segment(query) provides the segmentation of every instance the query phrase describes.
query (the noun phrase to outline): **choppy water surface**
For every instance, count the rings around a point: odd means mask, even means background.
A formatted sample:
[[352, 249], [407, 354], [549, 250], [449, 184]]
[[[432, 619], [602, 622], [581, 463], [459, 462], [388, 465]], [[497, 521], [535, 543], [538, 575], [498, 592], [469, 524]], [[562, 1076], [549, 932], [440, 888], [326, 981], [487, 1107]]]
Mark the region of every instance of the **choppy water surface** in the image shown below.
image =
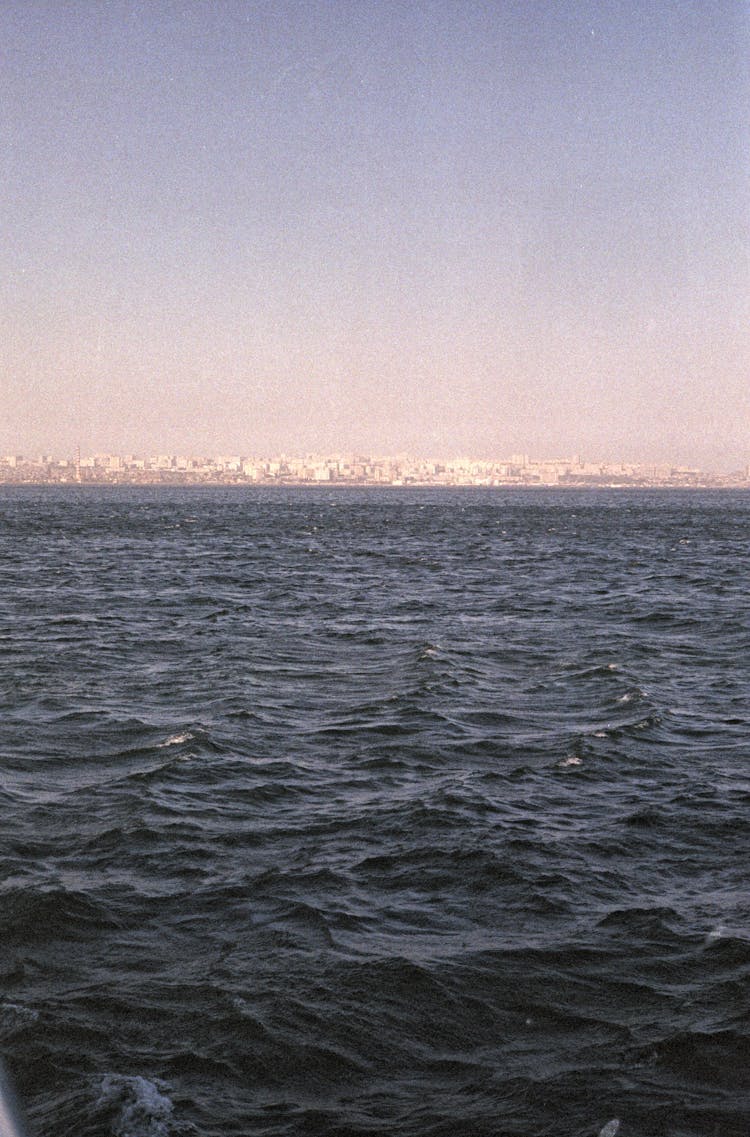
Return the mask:
[[540, 1137], [547, 1134], [634, 1137], [745, 1137], [750, 1129], [750, 900], [748, 893], [750, 778], [750, 496], [741, 493], [92, 489], [10, 488], [0, 492], [0, 1044], [39, 1137], [274, 1135], [289, 1137]]

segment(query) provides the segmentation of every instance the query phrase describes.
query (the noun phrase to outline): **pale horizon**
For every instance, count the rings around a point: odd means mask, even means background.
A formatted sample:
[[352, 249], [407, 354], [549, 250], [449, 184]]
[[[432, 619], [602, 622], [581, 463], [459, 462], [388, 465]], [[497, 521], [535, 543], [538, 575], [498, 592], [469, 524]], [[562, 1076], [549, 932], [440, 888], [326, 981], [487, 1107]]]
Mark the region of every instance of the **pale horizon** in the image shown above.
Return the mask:
[[5, 47], [0, 124], [6, 159], [3, 221], [0, 453], [260, 454], [352, 453], [496, 459], [524, 452], [538, 460], [579, 455], [590, 461], [687, 465], [720, 472], [745, 467], [750, 459], [750, 278], [748, 274], [750, 11], [746, 3], [533, 3], [346, 3], [128, 3], [60, 5], [10, 0], [0, 17]]

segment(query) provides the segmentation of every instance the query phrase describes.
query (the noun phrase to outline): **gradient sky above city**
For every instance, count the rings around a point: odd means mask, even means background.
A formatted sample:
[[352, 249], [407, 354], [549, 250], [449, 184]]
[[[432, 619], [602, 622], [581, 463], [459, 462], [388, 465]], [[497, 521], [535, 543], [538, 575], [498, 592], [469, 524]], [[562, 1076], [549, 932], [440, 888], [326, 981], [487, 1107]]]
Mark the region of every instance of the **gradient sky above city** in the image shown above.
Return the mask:
[[502, 457], [513, 453], [689, 463], [722, 470], [750, 461], [750, 280], [748, 269], [750, 182], [750, 4], [725, 0], [412, 0], [107, 1], [5, 0], [0, 9], [2, 178], [0, 451], [7, 453], [71, 452], [294, 453], [330, 451]]

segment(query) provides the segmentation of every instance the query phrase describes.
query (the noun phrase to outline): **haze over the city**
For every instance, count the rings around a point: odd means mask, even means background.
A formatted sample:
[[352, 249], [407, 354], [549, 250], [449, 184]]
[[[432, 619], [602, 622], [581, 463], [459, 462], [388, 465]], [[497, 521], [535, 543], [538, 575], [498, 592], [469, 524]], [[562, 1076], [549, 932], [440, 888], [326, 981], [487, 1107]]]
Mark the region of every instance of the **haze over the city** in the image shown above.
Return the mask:
[[718, 469], [747, 464], [750, 453], [748, 214], [750, 182], [750, 8], [744, 0], [576, 0], [247, 2], [73, 2], [6, 0], [0, 13], [3, 49], [0, 125], [4, 157], [0, 260], [2, 299], [0, 452], [290, 452], [347, 450], [500, 456], [522, 450], [541, 455], [584, 453], [604, 460], [685, 462]]

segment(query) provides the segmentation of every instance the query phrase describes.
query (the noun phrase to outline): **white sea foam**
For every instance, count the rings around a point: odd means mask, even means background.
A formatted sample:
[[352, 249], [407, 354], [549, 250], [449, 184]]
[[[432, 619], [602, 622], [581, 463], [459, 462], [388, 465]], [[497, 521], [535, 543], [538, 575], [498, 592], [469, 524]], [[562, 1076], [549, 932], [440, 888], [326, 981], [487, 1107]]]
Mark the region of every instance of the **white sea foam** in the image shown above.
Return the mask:
[[164, 1092], [165, 1084], [139, 1076], [129, 1076], [114, 1074], [105, 1074], [101, 1082], [98, 1106], [115, 1106], [118, 1111], [113, 1128], [114, 1137], [167, 1137], [173, 1112], [173, 1105], [170, 1099]]
[[159, 744], [159, 748], [165, 748], [173, 745], [177, 745], [191, 740], [195, 737], [189, 730], [171, 735], [163, 742]]
[[704, 945], [707, 946], [718, 941], [720, 939], [727, 933], [727, 927], [723, 924], [719, 924], [707, 933], [705, 938]]
[[577, 755], [570, 755], [558, 763], [558, 767], [563, 767], [576, 766], [582, 764], [582, 758]]
[[621, 1124], [619, 1119], [612, 1119], [603, 1126], [600, 1131], [598, 1137], [615, 1137], [619, 1130]]

